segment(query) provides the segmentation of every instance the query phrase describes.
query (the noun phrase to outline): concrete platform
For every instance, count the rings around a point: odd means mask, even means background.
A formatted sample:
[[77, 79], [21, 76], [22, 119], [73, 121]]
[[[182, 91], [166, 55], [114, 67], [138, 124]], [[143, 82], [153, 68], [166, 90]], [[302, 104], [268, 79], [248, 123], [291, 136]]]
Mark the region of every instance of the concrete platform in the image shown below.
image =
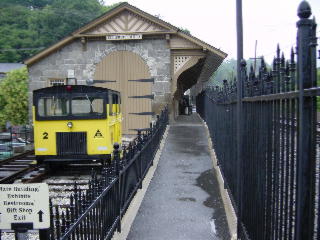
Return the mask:
[[127, 239], [132, 240], [190, 240], [223, 239], [230, 239], [230, 235], [222, 201], [219, 192], [219, 188], [208, 149], [208, 141], [206, 136], [205, 129], [199, 117], [195, 114], [188, 116], [180, 116], [175, 124], [171, 125], [167, 139], [163, 149], [159, 163], [132, 226]]

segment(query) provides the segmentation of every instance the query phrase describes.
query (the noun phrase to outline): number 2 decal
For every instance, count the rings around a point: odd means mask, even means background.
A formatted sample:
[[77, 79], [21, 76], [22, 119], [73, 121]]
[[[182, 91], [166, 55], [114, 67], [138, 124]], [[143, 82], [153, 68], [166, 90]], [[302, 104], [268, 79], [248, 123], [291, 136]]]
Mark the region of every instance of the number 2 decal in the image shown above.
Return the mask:
[[43, 139], [48, 139], [48, 134], [49, 133], [45, 132], [43, 134]]

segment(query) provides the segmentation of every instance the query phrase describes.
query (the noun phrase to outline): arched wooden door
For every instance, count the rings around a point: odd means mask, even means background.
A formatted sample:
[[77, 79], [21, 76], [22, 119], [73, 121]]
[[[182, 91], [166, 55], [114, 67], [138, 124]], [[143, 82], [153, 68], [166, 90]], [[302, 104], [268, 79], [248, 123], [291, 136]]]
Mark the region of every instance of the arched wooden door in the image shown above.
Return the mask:
[[104, 83], [95, 84], [95, 85], [119, 91], [121, 94], [123, 120], [122, 124], [123, 130], [123, 134], [135, 134], [138, 133], [132, 129], [145, 128], [149, 127], [151, 119], [151, 102], [153, 98], [152, 89], [153, 79], [150, 78], [149, 68], [140, 56], [132, 52], [126, 51], [116, 51], [105, 57], [97, 66], [94, 76], [94, 80], [104, 80]]

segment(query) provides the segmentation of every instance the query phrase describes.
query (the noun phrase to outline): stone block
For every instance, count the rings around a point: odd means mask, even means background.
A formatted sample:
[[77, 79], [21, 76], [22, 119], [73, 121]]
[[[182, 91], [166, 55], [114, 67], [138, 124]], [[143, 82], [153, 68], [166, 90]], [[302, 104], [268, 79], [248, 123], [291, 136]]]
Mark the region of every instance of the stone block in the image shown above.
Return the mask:
[[85, 57], [79, 57], [81, 58], [76, 58], [75, 60], [76, 64], [79, 64], [77, 65], [83, 67], [83, 64], [84, 66], [87, 62]]
[[73, 59], [64, 59], [64, 64], [75, 64], [75, 60]]
[[158, 92], [167, 93], [165, 92], [170, 92], [170, 83], [166, 82], [155, 82], [155, 84], [153, 86], [153, 91]]

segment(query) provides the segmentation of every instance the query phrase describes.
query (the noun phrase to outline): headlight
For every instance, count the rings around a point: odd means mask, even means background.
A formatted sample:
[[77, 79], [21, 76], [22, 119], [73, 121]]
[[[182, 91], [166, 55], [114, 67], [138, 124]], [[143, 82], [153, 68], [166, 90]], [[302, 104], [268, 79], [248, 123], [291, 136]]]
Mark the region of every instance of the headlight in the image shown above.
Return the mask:
[[71, 128], [73, 127], [73, 123], [72, 122], [68, 122], [67, 125], [70, 129]]

